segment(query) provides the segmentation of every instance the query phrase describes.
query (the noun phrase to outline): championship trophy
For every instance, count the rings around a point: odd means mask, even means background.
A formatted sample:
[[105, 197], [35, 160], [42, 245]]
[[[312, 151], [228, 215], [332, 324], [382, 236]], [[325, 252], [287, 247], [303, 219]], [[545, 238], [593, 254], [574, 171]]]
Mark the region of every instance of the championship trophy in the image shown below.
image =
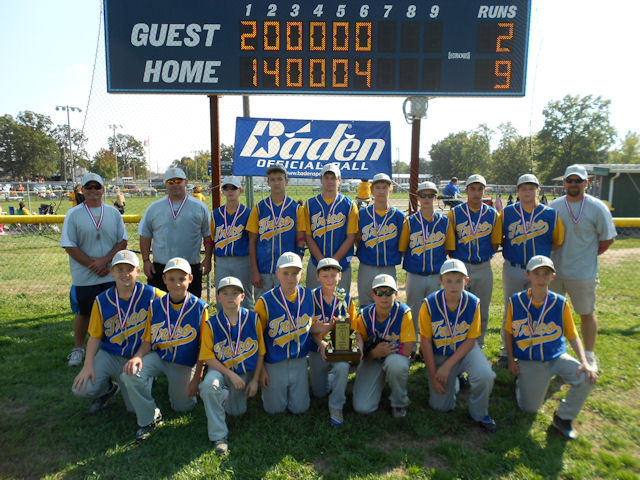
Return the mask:
[[352, 331], [349, 319], [348, 306], [345, 300], [346, 294], [345, 289], [341, 288], [336, 291], [336, 297], [338, 301], [337, 308], [337, 320], [333, 329], [327, 335], [325, 340], [328, 344], [326, 351], [326, 357], [328, 362], [352, 361], [360, 361], [360, 352], [356, 340], [355, 331]]

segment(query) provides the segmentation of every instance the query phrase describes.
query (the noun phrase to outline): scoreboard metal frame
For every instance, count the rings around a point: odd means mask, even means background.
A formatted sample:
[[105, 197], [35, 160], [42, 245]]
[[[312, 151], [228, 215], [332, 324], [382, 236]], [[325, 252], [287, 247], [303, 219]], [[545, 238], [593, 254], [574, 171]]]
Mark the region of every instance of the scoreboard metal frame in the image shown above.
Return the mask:
[[491, 2], [474, 0], [169, 0], [105, 0], [105, 23], [108, 92], [240, 94], [284, 94], [486, 96], [523, 96], [525, 91], [531, 0], [498, 0]]

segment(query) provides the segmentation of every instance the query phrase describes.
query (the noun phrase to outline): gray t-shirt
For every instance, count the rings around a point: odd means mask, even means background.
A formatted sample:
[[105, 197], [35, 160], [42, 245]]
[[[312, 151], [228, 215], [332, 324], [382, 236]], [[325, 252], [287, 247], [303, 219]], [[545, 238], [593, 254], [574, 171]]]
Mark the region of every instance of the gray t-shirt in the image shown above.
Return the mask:
[[[551, 256], [556, 268], [558, 278], [569, 280], [583, 280], [597, 277], [598, 267], [597, 253], [600, 241], [613, 239], [617, 234], [609, 209], [604, 202], [586, 193], [584, 207], [579, 223], [575, 224], [565, 202], [565, 195], [552, 201], [549, 206], [557, 211], [562, 219], [565, 229], [564, 244], [554, 251]], [[574, 218], [579, 217], [581, 202], [568, 202]]]
[[209, 212], [205, 203], [188, 195], [187, 200], [175, 223], [171, 211], [171, 207], [175, 213], [179, 207], [180, 203], [170, 203], [167, 197], [155, 201], [147, 208], [139, 225], [138, 233], [142, 236], [152, 239], [152, 245], [153, 261], [164, 264], [174, 257], [182, 257], [192, 264], [196, 264], [201, 262], [200, 250], [203, 238], [210, 236]]
[[[104, 218], [98, 233], [86, 210], [84, 204], [80, 204], [69, 210], [65, 216], [61, 238], [61, 247], [77, 247], [90, 257], [101, 258], [111, 251], [115, 245], [123, 240], [127, 240], [127, 234], [121, 214], [112, 206], [104, 205]], [[73, 285], [80, 286], [97, 285], [114, 281], [111, 275], [101, 277], [69, 256], [69, 262]], [[100, 212], [100, 207], [90, 209], [97, 224], [99, 222]]]

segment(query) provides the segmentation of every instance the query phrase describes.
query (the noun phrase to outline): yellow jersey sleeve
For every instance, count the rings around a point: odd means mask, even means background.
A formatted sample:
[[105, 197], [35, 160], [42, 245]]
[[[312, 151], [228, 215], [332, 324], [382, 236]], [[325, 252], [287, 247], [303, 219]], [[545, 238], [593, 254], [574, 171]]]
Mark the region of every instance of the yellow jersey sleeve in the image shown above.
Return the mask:
[[354, 201], [351, 208], [351, 209], [348, 215], [347, 234], [359, 234], [359, 223], [358, 210]]
[[565, 301], [563, 309], [563, 334], [567, 340], [572, 340], [579, 336], [578, 335], [572, 316], [571, 311], [569, 307], [568, 302]]
[[409, 218], [407, 217], [404, 221], [402, 228], [400, 237], [398, 245], [398, 250], [403, 253], [407, 251], [409, 244], [410, 229], [409, 224]]
[[360, 333], [363, 339], [363, 341], [367, 341], [368, 337], [363, 321], [362, 314], [360, 314], [356, 317], [354, 326], [353, 327], [355, 331]]
[[445, 241], [445, 251], [454, 251], [456, 248], [455, 223], [455, 217], [452, 209], [448, 211], [447, 216], [449, 222], [448, 227], [446, 232]]
[[502, 230], [502, 226], [503, 220], [500, 212], [496, 217], [495, 221], [491, 235], [491, 243], [494, 245], [500, 245], [502, 242], [502, 237], [503, 235]]
[[[158, 298], [163, 296], [167, 293], [162, 290], [154, 287], [154, 298]], [[150, 308], [149, 309], [150, 311]]]
[[553, 243], [557, 245], [562, 245], [564, 241], [564, 235], [565, 229], [561, 218], [559, 214], [557, 216], [556, 224], [554, 228], [552, 237], [553, 239]]
[[148, 314], [146, 319], [144, 331], [142, 336], [142, 340], [148, 343], [151, 343], [151, 328], [152, 312], [152, 308], [149, 308]]
[[260, 327], [263, 332], [268, 323], [268, 318], [266, 309], [263, 298], [259, 298], [257, 302], [256, 302], [254, 306], [254, 310], [257, 314], [259, 318]]
[[507, 311], [506, 313], [504, 331], [509, 333], [513, 336], [512, 318], [513, 320], [513, 310], [512, 303], [511, 299], [509, 299], [507, 307]]
[[258, 217], [258, 208], [256, 204], [250, 213], [245, 229], [249, 232], [259, 234]]
[[403, 316], [401, 325], [400, 338], [401, 343], [411, 342], [415, 342], [416, 339], [415, 328], [413, 323], [411, 311], [409, 309]]
[[90, 316], [88, 331], [89, 335], [94, 338], [102, 339], [104, 335], [103, 317], [97, 300], [94, 300]]
[[256, 330], [258, 345], [258, 355], [260, 355], [264, 356], [266, 352], [266, 349], [264, 339], [264, 330], [261, 322], [259, 318], [256, 324]]
[[419, 327], [421, 336], [427, 338], [432, 338], [432, 333], [431, 316], [426, 302], [423, 301], [419, 313]]
[[480, 336], [481, 330], [480, 304], [478, 303], [476, 306], [472, 323], [467, 332], [467, 338], [477, 338]]
[[300, 223], [304, 227], [302, 229], [298, 228], [298, 230], [302, 230], [308, 235], [312, 235], [310, 223], [310, 217], [308, 209], [308, 200], [305, 202], [303, 207], [299, 209], [299, 213]]
[[215, 358], [215, 355], [213, 351], [213, 333], [209, 322], [207, 322], [202, 326], [201, 337], [201, 345], [198, 359], [202, 361]]
[[352, 329], [355, 329], [354, 324], [354, 320], [357, 318], [355, 306], [353, 300], [351, 300], [348, 307], [348, 312]]
[[306, 215], [304, 213], [304, 208], [298, 205], [298, 207], [296, 211], [296, 232], [304, 232], [305, 230], [305, 226], [304, 228]]

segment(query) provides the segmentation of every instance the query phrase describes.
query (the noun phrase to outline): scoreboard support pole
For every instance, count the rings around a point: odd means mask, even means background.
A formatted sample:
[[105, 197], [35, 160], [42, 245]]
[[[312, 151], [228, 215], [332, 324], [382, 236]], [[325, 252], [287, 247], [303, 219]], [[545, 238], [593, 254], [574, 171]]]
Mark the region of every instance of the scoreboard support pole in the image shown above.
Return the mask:
[[220, 143], [219, 120], [219, 97], [216, 95], [209, 95], [210, 119], [211, 149], [211, 182], [212, 204], [212, 210], [221, 206], [221, 193], [220, 189], [221, 177], [221, 158]]
[[[252, 209], [254, 205], [254, 190], [253, 177], [247, 175], [245, 185], [245, 192], [246, 204], [247, 208]], [[243, 95], [243, 116], [248, 118], [250, 115], [250, 104], [248, 95]]]
[[418, 211], [417, 192], [416, 193], [419, 177], [419, 152], [420, 130], [420, 118], [414, 118], [412, 122], [412, 132], [411, 153], [410, 166], [409, 195], [409, 214], [412, 214]]

